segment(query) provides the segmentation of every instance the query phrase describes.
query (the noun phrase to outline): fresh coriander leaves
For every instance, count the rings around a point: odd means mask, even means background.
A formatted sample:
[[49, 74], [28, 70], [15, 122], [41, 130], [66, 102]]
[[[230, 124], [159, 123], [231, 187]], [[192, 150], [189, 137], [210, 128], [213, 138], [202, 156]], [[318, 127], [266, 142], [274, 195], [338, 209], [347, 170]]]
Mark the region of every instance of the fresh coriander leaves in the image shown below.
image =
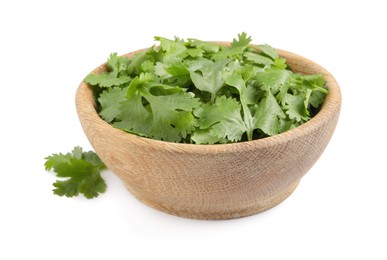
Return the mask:
[[100, 159], [93, 151], [83, 152], [83, 148], [76, 146], [71, 153], [63, 154], [53, 154], [45, 158], [46, 160], [45, 165], [45, 169], [49, 171], [53, 170], [57, 177], [66, 178], [63, 180], [58, 180], [52, 185], [56, 188], [53, 191], [55, 195], [71, 197], [79, 195], [79, 193], [83, 194], [86, 198], [90, 199], [96, 197], [101, 193], [105, 192], [106, 188], [106, 184], [100, 174], [100, 170], [105, 168], [104, 164]]
[[89, 74], [85, 79], [85, 81], [92, 85], [97, 85], [103, 88], [107, 88], [115, 86], [119, 86], [130, 82], [130, 78], [126, 73], [128, 66], [129, 62], [128, 58], [117, 56], [117, 53], [111, 54], [107, 63], [107, 66], [110, 71], [108, 73], [94, 74]]
[[267, 44], [251, 46], [251, 38], [246, 33], [242, 33], [227, 46], [191, 39], [185, 41], [176, 37], [172, 40], [161, 37], [154, 37], [159, 44], [135, 55], [131, 58], [121, 57], [114, 53], [109, 58], [107, 64], [107, 72], [88, 75], [84, 81], [100, 89], [98, 99], [100, 109], [99, 114], [103, 119], [119, 129], [146, 137], [166, 141], [199, 144], [229, 143], [267, 137], [292, 129], [306, 122], [316, 113], [323, 102], [327, 91], [323, 75], [302, 75], [291, 71], [286, 64], [286, 59], [279, 56], [276, 50]]
[[241, 110], [239, 102], [235, 99], [224, 96], [220, 96], [220, 97], [216, 99], [214, 103], [209, 102], [201, 106], [201, 108], [195, 110], [194, 114], [197, 118], [196, 122], [196, 126], [200, 129], [208, 131], [211, 137], [211, 141], [206, 143], [213, 143], [212, 137], [217, 137], [219, 140], [224, 139], [231, 140], [229, 141], [233, 142], [241, 140], [243, 134], [246, 130], [245, 122], [244, 122], [241, 114]]
[[215, 101], [216, 96], [217, 92], [221, 89], [228, 75], [227, 74], [226, 65], [232, 60], [230, 58], [226, 59], [219, 60], [214, 62], [208, 59], [199, 59], [194, 62], [190, 63], [190, 67], [188, 69], [190, 72], [190, 76], [193, 83], [197, 89], [207, 92], [211, 94], [211, 101]]

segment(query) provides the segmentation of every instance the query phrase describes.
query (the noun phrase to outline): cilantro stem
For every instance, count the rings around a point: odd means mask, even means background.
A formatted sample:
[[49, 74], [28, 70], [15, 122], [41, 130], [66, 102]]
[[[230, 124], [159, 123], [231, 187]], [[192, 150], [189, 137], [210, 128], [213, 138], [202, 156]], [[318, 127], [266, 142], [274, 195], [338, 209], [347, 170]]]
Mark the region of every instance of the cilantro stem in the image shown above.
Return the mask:
[[211, 102], [212, 104], [215, 103], [215, 100], [217, 96], [216, 93], [211, 93]]
[[251, 114], [250, 110], [247, 105], [248, 104], [242, 103], [243, 116], [246, 127], [246, 132], [248, 141], [251, 141], [252, 139], [254, 126], [253, 122], [253, 118]]
[[315, 85], [313, 86], [317, 89], [315, 90], [318, 90], [323, 93], [326, 94], [328, 93], [328, 90], [325, 88]]

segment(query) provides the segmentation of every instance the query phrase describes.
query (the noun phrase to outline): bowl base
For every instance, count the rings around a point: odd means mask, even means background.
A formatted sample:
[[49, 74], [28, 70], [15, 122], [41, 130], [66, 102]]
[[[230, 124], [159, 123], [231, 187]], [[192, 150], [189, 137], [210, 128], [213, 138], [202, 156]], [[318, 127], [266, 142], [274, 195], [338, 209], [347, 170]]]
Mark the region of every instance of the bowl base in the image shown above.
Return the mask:
[[126, 186], [127, 189], [139, 200], [145, 204], [151, 207], [169, 214], [181, 217], [204, 220], [223, 220], [240, 218], [249, 216], [257, 214], [272, 208], [276, 206], [282, 202], [290, 196], [294, 192], [300, 181], [299, 179], [287, 188], [281, 192], [278, 193], [274, 196], [258, 202], [255, 206], [249, 207], [235, 211], [213, 212], [198, 212], [179, 210], [161, 205], [147, 199], [141, 196], [137, 193], [133, 191], [130, 187]]

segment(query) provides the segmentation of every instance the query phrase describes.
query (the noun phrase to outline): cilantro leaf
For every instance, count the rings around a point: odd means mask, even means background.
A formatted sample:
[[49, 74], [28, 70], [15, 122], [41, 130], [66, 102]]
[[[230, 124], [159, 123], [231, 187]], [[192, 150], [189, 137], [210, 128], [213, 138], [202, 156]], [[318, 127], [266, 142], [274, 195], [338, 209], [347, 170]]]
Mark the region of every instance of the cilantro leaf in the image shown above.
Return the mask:
[[124, 75], [124, 76], [127, 75], [127, 69], [129, 62], [128, 58], [127, 58], [123, 56], [118, 56], [117, 53], [112, 53], [109, 58], [107, 62], [107, 66], [114, 76], [118, 77]]
[[112, 53], [109, 58], [107, 62], [108, 72], [100, 73], [99, 74], [91, 73], [83, 80], [90, 85], [108, 88], [114, 86], [120, 86], [127, 83], [131, 80], [127, 73], [127, 69], [129, 62], [127, 58], [117, 55], [117, 53]]
[[199, 106], [198, 99], [193, 97], [192, 93], [187, 93], [184, 89], [159, 83], [151, 83], [145, 80], [141, 81], [140, 79], [137, 81], [133, 80], [132, 84], [129, 87], [126, 95], [126, 99], [120, 103], [120, 112], [117, 116], [117, 120], [113, 125], [126, 131], [136, 133], [157, 139], [174, 142], [179, 142], [194, 130], [194, 118], [192, 112], [193, 109]]
[[304, 102], [305, 98], [301, 93], [297, 95], [292, 95], [294, 94], [287, 93], [284, 99], [285, 103], [284, 107], [286, 111], [286, 114], [288, 114], [290, 119], [294, 119], [299, 122], [301, 122], [305, 121], [309, 119], [308, 111], [306, 107]]
[[326, 94], [324, 92], [320, 91], [312, 91], [311, 96], [310, 94], [309, 102], [314, 108], [318, 108], [323, 102]]
[[120, 114], [120, 103], [126, 100], [125, 97], [127, 90], [127, 88], [113, 87], [108, 91], [104, 90], [100, 95], [98, 99], [99, 102], [101, 106], [101, 110], [99, 114], [104, 120], [110, 123], [111, 122]]
[[225, 138], [220, 138], [212, 133], [211, 130], [211, 128], [206, 128], [208, 129], [198, 129], [192, 134], [191, 139], [195, 144], [208, 144], [223, 143], [228, 143], [228, 140]]
[[84, 160], [90, 163], [96, 167], [100, 168], [98, 169], [103, 169], [107, 167], [105, 165], [96, 153], [92, 151], [88, 151], [86, 152], [82, 152], [82, 160]]
[[250, 44], [251, 40], [251, 36], [247, 37], [247, 33], [245, 32], [240, 33], [242, 34], [238, 34], [238, 39], [233, 39], [232, 43], [231, 44], [232, 47], [246, 47]]
[[155, 74], [158, 76], [164, 81], [167, 79], [170, 79], [174, 77], [184, 77], [184, 79], [188, 80], [189, 78], [190, 73], [184, 65], [182, 64], [168, 65], [164, 63], [158, 62], [157, 62], [155, 66]]
[[140, 75], [135, 77], [131, 82], [128, 88], [128, 90], [126, 94], [126, 97], [129, 97], [132, 92], [136, 90], [138, 86], [140, 86], [145, 83], [152, 82], [156, 79], [154, 75], [151, 73], [140, 73]]
[[153, 52], [153, 50], [151, 48], [149, 51], [143, 52], [138, 53], [128, 60], [130, 61], [130, 62], [127, 68], [128, 75], [137, 75], [144, 71], [143, 70], [143, 63], [150, 59], [150, 55], [147, 55], [151, 52]]
[[243, 112], [243, 118], [245, 125], [246, 129], [247, 137], [248, 140], [252, 140], [254, 125], [253, 116], [252, 118], [251, 112], [248, 106], [250, 102], [251, 91], [250, 93], [246, 87], [246, 83], [242, 76], [241, 72], [235, 71], [226, 81], [227, 84], [234, 87], [238, 90], [240, 97], [240, 102], [242, 106]]
[[256, 46], [262, 51], [263, 55], [264, 54], [273, 60], [277, 59], [278, 57], [279, 59], [279, 56], [276, 50], [269, 45], [265, 44], [261, 45]]
[[113, 122], [113, 126], [128, 132], [134, 133], [143, 136], [151, 136], [151, 132], [149, 126], [151, 123], [151, 113], [143, 103], [142, 94], [137, 90], [132, 90], [130, 96], [126, 95], [126, 100], [122, 101], [119, 106], [120, 113], [117, 116], [115, 122]]
[[56, 189], [54, 189], [54, 193], [60, 196], [64, 195], [69, 197], [76, 196], [80, 193], [84, 194], [85, 198], [90, 198], [97, 197], [99, 193], [103, 193], [106, 189], [106, 185], [100, 175], [99, 168], [95, 166], [91, 163], [81, 159], [75, 158], [71, 158], [69, 162], [64, 164], [58, 164], [54, 169], [57, 174], [57, 177], [67, 177], [70, 179], [63, 181], [58, 181], [53, 184]]
[[230, 47], [226, 46], [220, 46], [220, 50], [217, 52], [211, 55], [211, 58], [216, 61], [225, 60], [223, 59], [231, 58], [237, 60], [241, 60], [245, 51], [249, 46], [249, 44], [251, 41], [251, 37], [247, 37], [247, 35], [244, 31], [242, 34], [238, 34], [238, 39], [233, 39], [233, 42], [232, 42]]
[[117, 76], [113, 73], [106, 73], [94, 74], [90, 73], [84, 80], [85, 82], [91, 85], [98, 85], [99, 87], [103, 87], [107, 88], [115, 86], [119, 86], [124, 84], [130, 82], [130, 77], [126, 76], [122, 76], [116, 77]]
[[177, 142], [186, 137], [188, 133], [191, 133], [194, 129], [194, 118], [191, 111], [199, 106], [198, 99], [183, 91], [173, 93], [169, 95], [155, 95], [143, 88], [142, 93], [143, 97], [148, 101], [152, 112], [151, 122], [149, 126], [150, 130], [150, 136], [156, 139], [168, 141]]
[[101, 193], [105, 192], [106, 188], [106, 184], [99, 173], [101, 169], [105, 168], [105, 166], [98, 156], [93, 151], [83, 152], [82, 147], [75, 147], [71, 153], [63, 154], [53, 154], [46, 157], [45, 168], [48, 171], [53, 170], [57, 177], [68, 179], [63, 180], [58, 180], [52, 185], [56, 188], [53, 191], [55, 195], [71, 197], [79, 195], [79, 193], [83, 194], [86, 198], [90, 199], [96, 197]]
[[46, 171], [50, 171], [52, 169], [57, 165], [64, 163], [68, 163], [72, 157], [73, 156], [69, 153], [67, 154], [63, 154], [59, 153], [61, 154], [52, 154], [51, 156], [47, 156], [45, 159], [46, 161], [44, 165], [46, 170]]
[[297, 83], [300, 88], [304, 88], [308, 89], [315, 90], [325, 93], [325, 94], [329, 92], [327, 90], [325, 87], [326, 82], [325, 81], [321, 74], [309, 75], [305, 75], [295, 74], [295, 78], [298, 82]]
[[227, 74], [227, 70], [226, 72], [225, 67], [232, 59], [227, 59], [214, 62], [210, 60], [202, 58], [204, 59], [197, 60], [191, 63], [190, 64], [189, 70], [191, 79], [195, 86], [198, 90], [209, 92], [213, 101], [215, 98], [216, 94], [223, 85], [225, 81]]
[[72, 156], [77, 159], [81, 159], [83, 154], [83, 149], [81, 147], [78, 146], [74, 147], [74, 148], [71, 153], [72, 153]]
[[267, 57], [260, 54], [255, 53], [251, 52], [247, 52], [245, 53], [244, 54], [244, 58], [245, 56], [247, 60], [252, 62], [256, 64], [265, 65], [271, 65], [275, 62], [272, 59]]
[[287, 68], [286, 59], [284, 58], [280, 58], [276, 57], [278, 58], [274, 58], [274, 65], [273, 63], [274, 67], [275, 67], [279, 69], [282, 69], [283, 70]]
[[163, 51], [163, 56], [162, 61], [166, 63], [172, 63], [180, 61], [188, 55], [186, 51], [187, 51], [187, 49], [184, 41], [179, 39], [180, 38], [175, 37], [175, 40], [171, 40], [161, 37], [155, 36], [155, 40], [160, 42], [160, 50]]
[[218, 52], [220, 48], [220, 46], [214, 43], [209, 42], [205, 42], [197, 39], [189, 38], [188, 40], [191, 47], [202, 50], [205, 53], [209, 54]]
[[243, 134], [246, 130], [246, 127], [241, 115], [241, 107], [239, 103], [235, 99], [224, 97], [226, 96], [219, 96], [213, 104], [209, 103], [203, 105], [199, 108], [194, 110], [194, 115], [198, 118], [196, 122], [196, 126], [200, 129], [209, 129], [210, 136], [209, 137], [209, 143], [213, 142], [213, 137], [225, 138], [232, 142], [241, 140]]
[[267, 92], [267, 97], [260, 101], [260, 103], [256, 106], [256, 110], [254, 116], [254, 126], [262, 131], [269, 136], [272, 135], [278, 134], [280, 129], [279, 120], [281, 118], [285, 118], [285, 115], [281, 108], [274, 97], [270, 91]]
[[282, 91], [287, 92], [290, 82], [292, 79], [292, 74], [289, 70], [279, 69], [275, 67], [269, 67], [271, 68], [267, 68], [262, 71], [255, 74], [255, 79], [257, 84], [267, 91], [271, 91], [273, 95], [275, 95], [280, 91]]
[[146, 72], [150, 73], [154, 73], [155, 71], [155, 66], [153, 62], [149, 60], [146, 60], [140, 64], [141, 71], [146, 73]]

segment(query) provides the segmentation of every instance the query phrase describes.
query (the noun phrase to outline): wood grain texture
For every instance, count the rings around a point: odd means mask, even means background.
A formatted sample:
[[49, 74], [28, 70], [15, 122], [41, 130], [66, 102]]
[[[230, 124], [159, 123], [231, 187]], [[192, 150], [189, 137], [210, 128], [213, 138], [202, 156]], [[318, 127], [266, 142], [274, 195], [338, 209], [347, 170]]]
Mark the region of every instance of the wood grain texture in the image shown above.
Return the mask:
[[[82, 82], [77, 90], [76, 101], [78, 116], [85, 133], [94, 149], [107, 166], [121, 179], [130, 192], [143, 202], [157, 209], [179, 216], [200, 219], [227, 219], [248, 216], [268, 209], [280, 203], [292, 193], [301, 179], [319, 158], [327, 145], [335, 129], [339, 116], [341, 104], [341, 94], [338, 84], [331, 74], [314, 62], [289, 52], [278, 50], [280, 56], [285, 57], [293, 71], [308, 74], [323, 74], [327, 82], [329, 92], [319, 113], [308, 122], [299, 127], [281, 134], [263, 139], [232, 144], [206, 145], [182, 144], [159, 141], [137, 136], [114, 128], [99, 117], [96, 111], [93, 94], [88, 85]], [[106, 69], [105, 63], [93, 71], [100, 72]], [[125, 55], [130, 57], [136, 52]]]

